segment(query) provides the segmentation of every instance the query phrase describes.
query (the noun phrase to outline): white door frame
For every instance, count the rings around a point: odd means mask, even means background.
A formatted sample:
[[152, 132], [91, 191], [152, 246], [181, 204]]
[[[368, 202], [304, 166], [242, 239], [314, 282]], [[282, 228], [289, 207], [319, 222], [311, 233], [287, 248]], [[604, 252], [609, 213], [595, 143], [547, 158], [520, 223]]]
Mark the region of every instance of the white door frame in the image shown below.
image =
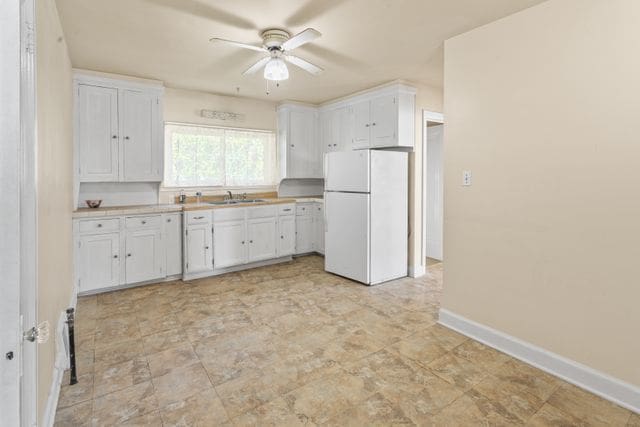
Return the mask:
[[426, 263], [427, 244], [426, 231], [426, 225], [427, 181], [427, 151], [428, 137], [427, 126], [428, 122], [444, 123], [444, 116], [442, 113], [423, 110], [422, 113], [422, 141], [423, 145], [422, 160], [422, 192], [421, 215], [422, 230], [421, 243], [421, 262]]
[[[37, 347], [35, 343], [23, 342], [23, 331], [36, 325], [37, 265], [36, 121], [35, 116], [35, 0], [3, 1], [0, 11], [0, 125], [1, 154], [0, 159], [0, 240], [0, 271], [2, 275], [0, 307], [0, 411], [2, 415], [1, 424], [32, 426], [37, 425]], [[7, 355], [12, 352], [14, 357], [10, 360]]]

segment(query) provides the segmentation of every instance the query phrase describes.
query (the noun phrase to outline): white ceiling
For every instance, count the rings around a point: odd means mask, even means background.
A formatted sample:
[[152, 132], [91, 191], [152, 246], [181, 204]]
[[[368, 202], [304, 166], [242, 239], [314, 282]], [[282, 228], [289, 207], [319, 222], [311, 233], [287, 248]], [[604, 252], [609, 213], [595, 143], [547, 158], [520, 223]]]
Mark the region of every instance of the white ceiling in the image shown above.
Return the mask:
[[[539, 3], [545, 0], [107, 0], [56, 0], [74, 67], [162, 80], [167, 86], [280, 101], [284, 99], [318, 103], [396, 79], [404, 79], [441, 88], [443, 75], [443, 40]], [[260, 53], [207, 41], [212, 36], [259, 44], [261, 30], [272, 27], [284, 28], [293, 34], [311, 26], [323, 34], [321, 38], [296, 50], [296, 54], [324, 68], [324, 74], [314, 77], [290, 65], [290, 78], [266, 95], [265, 81], [260, 74], [245, 77], [240, 74], [261, 57]]]

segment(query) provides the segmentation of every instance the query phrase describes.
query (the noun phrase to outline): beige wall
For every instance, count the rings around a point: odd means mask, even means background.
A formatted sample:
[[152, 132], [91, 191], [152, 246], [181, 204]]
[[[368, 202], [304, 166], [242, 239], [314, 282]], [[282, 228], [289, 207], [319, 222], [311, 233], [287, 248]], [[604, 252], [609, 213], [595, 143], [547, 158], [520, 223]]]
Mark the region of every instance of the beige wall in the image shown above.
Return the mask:
[[[457, 37], [445, 43], [445, 143], [444, 308], [633, 384], [640, 385], [639, 287], [640, 187], [640, 116], [640, 3], [636, 0], [553, 0]], [[460, 186], [462, 170], [472, 170], [473, 186]]]
[[72, 292], [72, 224], [71, 213], [73, 208], [72, 179], [73, 164], [72, 119], [72, 75], [70, 62], [54, 0], [40, 0], [36, 2], [37, 122], [37, 150], [38, 166], [37, 170], [38, 202], [38, 322], [48, 320], [52, 327], [51, 337], [47, 343], [38, 346], [38, 420], [42, 417], [51, 385], [55, 355], [55, 331], [60, 315], [70, 304]]
[[415, 272], [425, 268], [426, 255], [422, 252], [422, 232], [423, 234], [422, 213], [423, 171], [423, 128], [422, 115], [424, 110], [432, 112], [443, 112], [443, 94], [442, 89], [438, 88], [412, 84], [417, 88], [416, 101], [415, 130], [415, 149], [409, 156], [409, 191], [410, 195], [409, 200], [409, 265]]
[[[255, 129], [276, 130], [276, 103], [246, 98], [225, 96], [196, 91], [167, 88], [164, 97], [164, 120], [167, 121], [200, 124], [231, 127], [251, 128]], [[200, 114], [202, 109], [245, 114], [245, 122], [229, 122], [204, 118]]]

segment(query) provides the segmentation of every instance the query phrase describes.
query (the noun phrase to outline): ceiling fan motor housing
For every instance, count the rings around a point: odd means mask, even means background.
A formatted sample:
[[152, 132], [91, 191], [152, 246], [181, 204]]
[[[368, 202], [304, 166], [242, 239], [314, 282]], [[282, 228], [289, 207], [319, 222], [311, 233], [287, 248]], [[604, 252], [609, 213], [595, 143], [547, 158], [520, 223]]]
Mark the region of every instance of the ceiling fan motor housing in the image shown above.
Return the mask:
[[280, 48], [281, 45], [290, 38], [290, 34], [286, 31], [279, 29], [268, 29], [263, 31], [261, 35], [263, 39], [263, 43], [266, 48], [270, 49], [274, 49]]

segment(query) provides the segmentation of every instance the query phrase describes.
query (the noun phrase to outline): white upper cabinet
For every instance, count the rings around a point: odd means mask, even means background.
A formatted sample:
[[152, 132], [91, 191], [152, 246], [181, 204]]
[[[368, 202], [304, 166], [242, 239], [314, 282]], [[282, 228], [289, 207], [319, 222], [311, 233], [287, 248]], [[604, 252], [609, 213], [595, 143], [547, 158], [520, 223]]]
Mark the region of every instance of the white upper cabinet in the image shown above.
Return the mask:
[[122, 180], [127, 181], [158, 181], [162, 179], [160, 172], [161, 167], [162, 145], [158, 144], [159, 138], [159, 126], [157, 126], [156, 119], [159, 115], [159, 104], [157, 95], [148, 92], [128, 90], [122, 90], [121, 103], [122, 158], [121, 162], [122, 168]]
[[278, 141], [280, 157], [281, 178], [322, 178], [321, 152], [318, 135], [318, 113], [316, 108], [289, 104], [284, 104], [278, 107]]
[[361, 101], [351, 106], [351, 112], [353, 135], [352, 149], [367, 148], [370, 146], [370, 122], [371, 124], [370, 115], [370, 101]]
[[397, 132], [397, 127], [398, 115], [396, 107], [396, 96], [392, 95], [377, 98], [371, 101], [370, 116], [370, 130], [371, 134], [370, 143], [370, 147], [389, 147], [397, 145], [395, 140]]
[[75, 142], [78, 155], [78, 177], [80, 182], [158, 182], [162, 180], [163, 152], [162, 87], [87, 75], [77, 74], [74, 80], [74, 87], [76, 96], [75, 115]]
[[324, 112], [320, 114], [321, 146], [321, 151], [324, 153], [328, 152], [350, 150], [353, 144], [351, 132], [351, 118], [350, 109], [346, 107], [336, 109]]
[[90, 182], [118, 181], [118, 93], [117, 89], [94, 86], [80, 85], [78, 89], [77, 107], [77, 139], [79, 143], [79, 173], [81, 181]]

